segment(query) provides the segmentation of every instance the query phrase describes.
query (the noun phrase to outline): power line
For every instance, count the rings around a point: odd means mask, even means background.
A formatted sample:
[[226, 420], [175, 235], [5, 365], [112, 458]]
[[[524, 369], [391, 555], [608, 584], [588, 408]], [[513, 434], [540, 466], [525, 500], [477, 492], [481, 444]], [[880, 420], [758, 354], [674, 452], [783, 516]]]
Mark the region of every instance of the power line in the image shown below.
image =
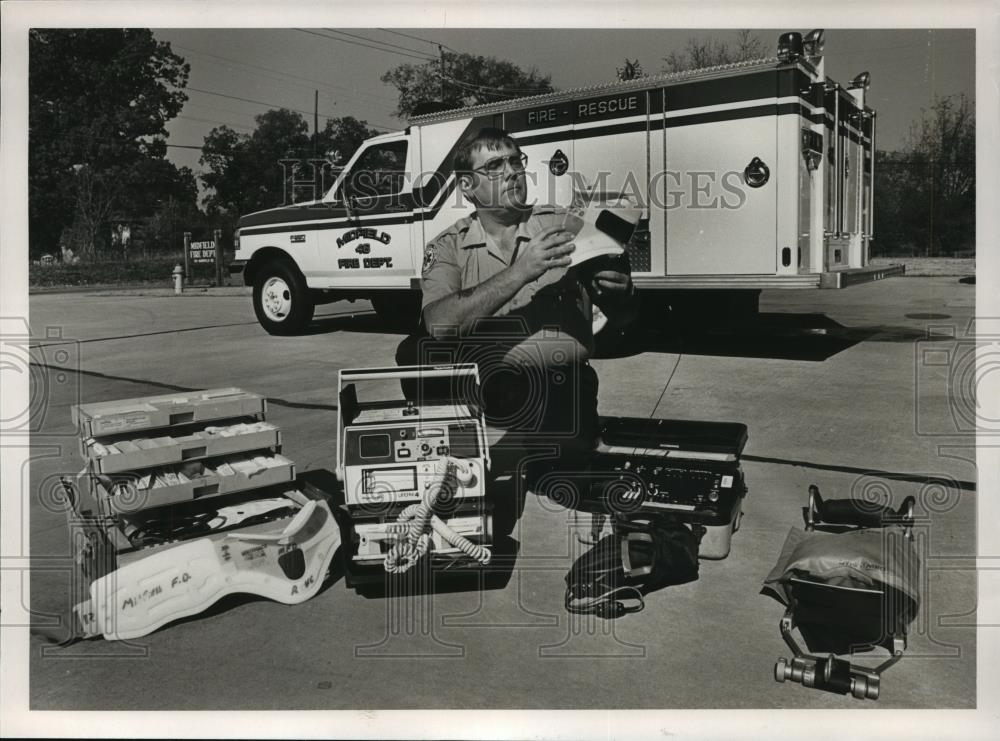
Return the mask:
[[178, 114], [176, 118], [182, 118], [188, 120], [204, 123], [214, 123], [250, 131], [254, 130], [250, 127], [213, 119], [206, 119], [189, 116], [182, 114]]
[[440, 71], [434, 73], [449, 81], [467, 88], [488, 91], [495, 91], [502, 94], [516, 94], [512, 97], [517, 97], [517, 93], [524, 94], [544, 94], [552, 91], [543, 87], [533, 88], [520, 88], [508, 87], [504, 88], [474, 84], [470, 83], [448, 76], [441, 75]]
[[322, 28], [324, 30], [381, 45], [414, 53], [420, 55], [424, 55], [425, 53], [409, 47], [405, 47], [364, 36], [330, 28]]
[[449, 83], [457, 85], [466, 90], [467, 92], [482, 95], [491, 95], [510, 99], [513, 98], [522, 97], [517, 93], [510, 92], [469, 84], [445, 75], [438, 73], [438, 77]]
[[140, 138], [128, 139], [121, 139], [113, 137], [96, 135], [83, 131], [70, 131], [59, 134], [60, 138], [69, 138], [89, 142], [102, 142], [121, 145], [130, 144], [136, 144], [148, 146], [157, 144], [161, 144], [167, 147], [202, 150], [203, 146], [191, 145], [171, 144], [159, 139], [145, 140]]
[[[341, 93], [314, 85], [288, 79], [257, 69], [240, 69], [236, 65], [241, 64], [233, 60], [224, 62], [207, 59], [196, 59], [197, 63], [219, 67], [230, 73], [243, 73], [253, 78], [255, 82], [265, 78], [285, 86], [291, 85], [311, 92], [319, 88], [324, 94], [334, 97], [342, 97]], [[185, 52], [188, 57], [192, 56], [196, 57], [209, 56], [198, 52]]]
[[190, 48], [173, 43], [172, 46], [198, 56], [204, 56], [252, 69], [299, 80], [309, 83], [308, 87], [302, 83], [292, 83], [308, 89], [318, 88], [332, 95], [343, 95], [343, 91], [351, 94], [365, 96], [376, 99], [396, 102], [392, 98], [362, 91], [352, 88], [341, 86], [275, 69]]
[[394, 54], [421, 60], [424, 61], [435, 61], [432, 57], [415, 55], [407, 52], [398, 51], [367, 44], [357, 41], [353, 41], [348, 39], [333, 37], [306, 29], [296, 28], [291, 30], [298, 31], [323, 38], [323, 39], [342, 42], [372, 49], [386, 53]]
[[210, 105], [202, 102], [197, 102], [189, 99], [185, 104], [184, 108], [185, 110], [191, 107], [203, 108], [215, 111], [219, 111], [246, 117], [255, 117], [254, 113]]
[[360, 122], [373, 129], [380, 130], [384, 133], [388, 133], [401, 130], [400, 126], [391, 126], [379, 123], [373, 123], [366, 119], [359, 119]]
[[[365, 118], [358, 118], [357, 120], [369, 128], [377, 130], [386, 133], [400, 130], [400, 126], [394, 126], [380, 122], [373, 122]], [[252, 116], [255, 114], [222, 108], [192, 101], [189, 101], [185, 104], [233, 113], [239, 115]], [[276, 104], [271, 104], [259, 103], [262, 105], [267, 105], [272, 108], [282, 108], [305, 114], [311, 115], [311, 112], [288, 108], [284, 106], [280, 106]], [[215, 121], [213, 122], [236, 126], [252, 131], [252, 127], [243, 126], [222, 121]], [[217, 95], [224, 95], [220, 93], [210, 93]], [[327, 116], [328, 119], [338, 117]]]
[[[503, 92], [538, 93], [545, 93], [551, 92], [543, 87], [527, 88], [507, 87], [500, 87], [481, 85], [467, 82], [451, 77], [447, 77], [452, 81], [458, 84], [468, 87], [486, 90], [495, 90]], [[435, 73], [439, 75], [442, 73]]]
[[428, 61], [435, 61], [435, 59], [425, 53], [418, 50], [408, 48], [371, 38], [329, 28], [322, 29], [337, 34], [341, 36], [345, 36], [370, 42], [378, 46], [372, 46], [357, 42], [351, 42], [347, 39], [343, 39], [336, 37], [332, 40], [339, 40], [348, 43], [352, 43], [385, 52], [411, 56]]
[[[216, 96], [273, 108], [282, 108], [312, 116], [313, 112], [278, 104], [255, 100], [207, 90], [191, 87], [187, 87], [182, 89]], [[320, 114], [328, 118], [336, 118], [336, 116], [326, 113]]]
[[[399, 126], [392, 126], [378, 122], [372, 122], [367, 119], [357, 119], [367, 127], [385, 132], [399, 131]], [[248, 100], [246, 101], [275, 108], [282, 108], [312, 116], [312, 112], [301, 110], [264, 102]], [[190, 105], [209, 108], [215, 110], [227, 111], [239, 115], [253, 115], [253, 114], [225, 109], [200, 103], [189, 101]], [[224, 97], [231, 97], [239, 100], [247, 100], [235, 96], [229, 96], [224, 94], [201, 90], [194, 88], [186, 88], [188, 89]], [[212, 122], [235, 126], [249, 130], [253, 130], [252, 127], [244, 126], [216, 120]], [[337, 117], [326, 114], [320, 114], [330, 118], [337, 118]], [[180, 115], [177, 117], [188, 118], [192, 118]]]
[[434, 46], [440, 46], [456, 54], [462, 53], [445, 44], [438, 42], [426, 39], [413, 35], [401, 32], [383, 28], [378, 29], [378, 30], [419, 41], [430, 44]]

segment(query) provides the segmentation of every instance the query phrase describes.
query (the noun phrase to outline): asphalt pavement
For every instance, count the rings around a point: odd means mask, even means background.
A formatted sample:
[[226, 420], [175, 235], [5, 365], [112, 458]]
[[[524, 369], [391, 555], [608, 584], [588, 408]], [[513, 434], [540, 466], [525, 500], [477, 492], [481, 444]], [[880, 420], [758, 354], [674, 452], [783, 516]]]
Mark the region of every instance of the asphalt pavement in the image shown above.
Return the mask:
[[[392, 365], [400, 335], [384, 328], [365, 302], [323, 305], [308, 335], [272, 338], [257, 325], [245, 290], [230, 289], [176, 297], [163, 290], [36, 294], [30, 298], [34, 424], [30, 481], [31, 602], [38, 624], [31, 648], [30, 698], [33, 709], [714, 708], [846, 708], [866, 705], [859, 700], [774, 681], [774, 662], [789, 654], [777, 627], [784, 608], [759, 591], [791, 527], [799, 527], [808, 485], [815, 483], [828, 497], [886, 494], [895, 505], [908, 495], [916, 496], [923, 596], [904, 659], [883, 676], [879, 708], [972, 708], [976, 701], [976, 482], [973, 397], [966, 386], [975, 288], [952, 278], [896, 278], [838, 291], [769, 291], [762, 294], [760, 319], [737, 330], [683, 331], [659, 321], [614, 356], [592, 361], [600, 376], [600, 414], [745, 422], [750, 431], [743, 466], [749, 492], [728, 559], [701, 562], [698, 580], [648, 594], [644, 610], [613, 622], [568, 614], [563, 607], [564, 580], [590, 522], [550, 502], [530, 496], [513, 535], [520, 552], [509, 581], [489, 589], [441, 590], [432, 596], [374, 597], [356, 594], [337, 577], [309, 602], [293, 607], [257, 598], [227, 598], [206, 613], [127, 642], [92, 640], [61, 647], [52, 642], [68, 609], [71, 562], [65, 517], [51, 497], [52, 482], [83, 467], [70, 416], [71, 404], [234, 385], [269, 397], [269, 418], [283, 429], [283, 452], [302, 471], [335, 469], [337, 416], [336, 375], [339, 368]], [[857, 659], [872, 666], [887, 655], [878, 651]]]

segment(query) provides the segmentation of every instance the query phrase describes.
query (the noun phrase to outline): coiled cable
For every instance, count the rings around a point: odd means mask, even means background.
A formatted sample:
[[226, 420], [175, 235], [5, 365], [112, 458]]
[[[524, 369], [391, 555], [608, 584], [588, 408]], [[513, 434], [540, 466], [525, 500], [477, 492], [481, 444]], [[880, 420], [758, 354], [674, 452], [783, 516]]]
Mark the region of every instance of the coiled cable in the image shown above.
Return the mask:
[[405, 573], [429, 552], [431, 544], [431, 529], [450, 545], [482, 565], [487, 565], [492, 558], [488, 548], [473, 542], [450, 527], [434, 513], [434, 509], [445, 490], [449, 477], [456, 479], [456, 483], [470, 483], [473, 473], [465, 462], [449, 456], [438, 459], [435, 463], [434, 478], [425, 501], [405, 508], [398, 517], [396, 523], [390, 524], [390, 532], [395, 531], [405, 535], [394, 543], [385, 556], [384, 567], [387, 573]]
[[487, 565], [491, 559], [491, 552], [485, 546], [474, 543], [464, 536], [456, 532], [438, 517], [434, 514], [431, 518], [431, 524], [434, 530], [447, 542], [467, 556], [483, 565]]

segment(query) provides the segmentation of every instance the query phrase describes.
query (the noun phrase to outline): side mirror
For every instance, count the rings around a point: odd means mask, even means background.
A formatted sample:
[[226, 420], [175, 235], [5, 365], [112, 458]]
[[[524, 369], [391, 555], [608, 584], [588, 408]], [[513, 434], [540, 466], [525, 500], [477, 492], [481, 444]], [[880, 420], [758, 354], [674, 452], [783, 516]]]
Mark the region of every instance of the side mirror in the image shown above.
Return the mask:
[[355, 209], [355, 197], [349, 179], [345, 178], [341, 187], [335, 197], [335, 201], [339, 199], [343, 201], [343, 206], [349, 213]]

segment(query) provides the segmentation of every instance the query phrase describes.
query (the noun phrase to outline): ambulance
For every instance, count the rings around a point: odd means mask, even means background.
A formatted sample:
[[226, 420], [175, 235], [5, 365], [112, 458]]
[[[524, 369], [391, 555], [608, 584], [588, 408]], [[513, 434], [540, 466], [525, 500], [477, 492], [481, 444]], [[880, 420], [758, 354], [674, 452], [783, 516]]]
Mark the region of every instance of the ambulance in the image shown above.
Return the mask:
[[317, 304], [341, 300], [368, 300], [384, 320], [415, 327], [419, 312], [420, 276], [426, 243], [473, 209], [458, 192], [452, 159], [460, 140], [487, 125], [508, 130], [527, 157], [528, 200], [540, 204], [568, 205], [580, 193], [625, 195], [643, 208], [643, 216], [627, 248], [633, 279], [647, 305], [698, 305], [742, 312], [754, 311], [760, 290], [839, 288], [900, 273], [903, 267], [873, 268], [870, 264], [876, 114], [865, 102], [870, 76], [862, 71], [846, 87], [824, 75], [823, 31], [781, 34], [776, 57], [612, 83], [415, 116], [404, 130], [371, 138], [360, 147], [322, 198], [245, 215], [238, 221], [236, 261], [231, 269], [251, 287], [257, 320], [271, 334], [294, 334], [306, 328]]

